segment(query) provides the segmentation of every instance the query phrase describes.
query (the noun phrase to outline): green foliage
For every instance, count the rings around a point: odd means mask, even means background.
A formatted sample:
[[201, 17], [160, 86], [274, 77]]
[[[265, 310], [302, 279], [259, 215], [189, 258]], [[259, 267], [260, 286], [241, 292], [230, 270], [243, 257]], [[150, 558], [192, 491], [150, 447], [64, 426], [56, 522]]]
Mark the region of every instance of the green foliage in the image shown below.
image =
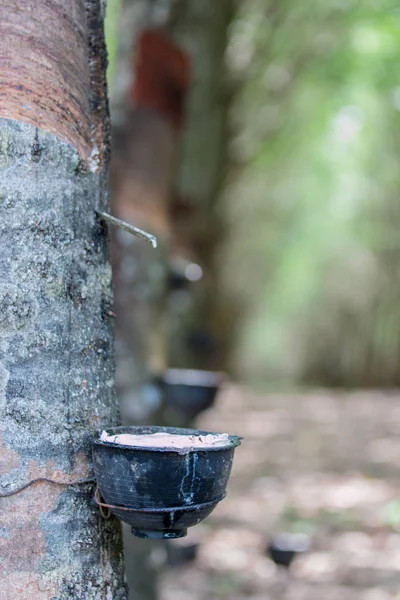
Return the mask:
[[250, 0], [243, 4], [231, 28], [228, 58], [233, 74], [242, 84], [232, 112], [232, 122], [237, 133], [231, 144], [232, 176], [224, 198], [223, 209], [230, 233], [219, 260], [229, 290], [239, 298], [244, 308], [238, 327], [234, 363], [241, 374], [264, 379], [307, 381], [340, 386], [397, 385], [400, 381], [400, 200], [399, 196], [400, 108], [400, 11], [396, 2], [384, 1], [321, 0], [300, 5], [292, 0], [280, 2]]

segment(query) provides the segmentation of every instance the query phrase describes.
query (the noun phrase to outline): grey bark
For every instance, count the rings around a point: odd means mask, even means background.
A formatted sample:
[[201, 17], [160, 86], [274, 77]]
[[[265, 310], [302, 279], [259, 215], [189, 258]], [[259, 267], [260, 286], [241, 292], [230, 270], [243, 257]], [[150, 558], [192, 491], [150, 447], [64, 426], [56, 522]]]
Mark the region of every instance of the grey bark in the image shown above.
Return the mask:
[[[107, 311], [112, 305], [111, 273], [107, 258], [106, 234], [93, 209], [105, 207], [99, 192], [104, 185], [96, 174], [81, 171], [81, 161], [73, 149], [50, 134], [16, 121], [0, 120], [0, 129], [0, 415], [2, 446], [0, 452], [1, 491], [8, 492], [38, 475], [62, 480], [91, 475], [89, 439], [92, 430], [117, 421], [113, 374], [113, 339]], [[116, 522], [104, 523], [92, 503], [93, 485], [62, 489], [44, 483], [36, 485], [17, 495], [1, 500], [1, 527], [0, 560], [2, 597], [16, 599], [81, 598], [87, 600], [125, 597], [121, 575], [120, 530]], [[33, 592], [28, 587], [28, 580], [34, 581]]]
[[[12, 120], [0, 119], [0, 390], [0, 493], [8, 492], [35, 477], [43, 476], [63, 481], [91, 476], [89, 439], [92, 430], [117, 422], [117, 406], [114, 392], [112, 327], [107, 312], [112, 305], [111, 272], [107, 259], [107, 234], [95, 214], [95, 208], [104, 208], [104, 176], [84, 171], [78, 153], [51, 134]], [[12, 600], [125, 599], [119, 524], [115, 521], [103, 522], [93, 501], [94, 484], [65, 488], [39, 483], [19, 494], [0, 500], [0, 596]]]

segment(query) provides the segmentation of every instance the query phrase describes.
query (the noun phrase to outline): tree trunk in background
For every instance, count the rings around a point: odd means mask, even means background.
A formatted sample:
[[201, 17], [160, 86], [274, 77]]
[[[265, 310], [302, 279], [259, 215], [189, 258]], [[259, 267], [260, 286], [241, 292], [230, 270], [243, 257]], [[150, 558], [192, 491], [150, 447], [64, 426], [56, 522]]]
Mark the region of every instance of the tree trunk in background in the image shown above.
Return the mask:
[[[118, 422], [114, 388], [112, 327], [109, 314], [112, 307], [111, 272], [107, 257], [107, 233], [94, 212], [107, 208], [106, 177], [109, 142], [104, 70], [106, 63], [99, 1], [71, 0], [67, 3], [23, 0], [17, 3], [0, 0], [0, 53], [3, 61], [0, 76], [0, 411], [0, 494], [6, 493], [39, 476], [64, 482], [92, 476], [90, 453], [90, 431]], [[0, 498], [0, 596], [6, 600], [125, 600], [126, 594], [123, 578], [120, 525], [116, 520], [104, 521], [93, 503], [94, 484], [61, 487], [41, 482], [9, 498]]]
[[206, 0], [202, 2], [179, 2], [176, 7], [172, 29], [174, 38], [189, 54], [192, 66], [191, 82], [186, 111], [186, 118], [179, 158], [179, 172], [176, 186], [178, 198], [183, 199], [187, 209], [173, 219], [173, 230], [177, 252], [185, 253], [204, 268], [204, 276], [201, 282], [192, 285], [190, 307], [181, 311], [172, 308], [170, 318], [169, 346], [171, 366], [194, 368], [219, 369], [223, 367], [224, 357], [222, 346], [229, 334], [225, 318], [228, 312], [225, 305], [221, 311], [218, 294], [218, 281], [214, 269], [214, 255], [223, 229], [215, 207], [225, 175], [228, 139], [228, 113], [231, 91], [227, 78], [225, 64], [225, 53], [227, 45], [227, 29], [233, 15], [234, 0]]
[[164, 324], [165, 312], [167, 245], [168, 227], [167, 202], [169, 198], [172, 178], [176, 136], [169, 124], [156, 114], [145, 109], [131, 108], [126, 115], [127, 123], [120, 137], [120, 143], [114, 145], [113, 176], [113, 210], [118, 217], [149, 231], [157, 236], [158, 244], [157, 249], [122, 231], [115, 232], [113, 251], [116, 294], [117, 384], [123, 419], [127, 423], [148, 422], [155, 408], [147, 394], [152, 376], [162, 373], [165, 369]]
[[[172, 187], [177, 149], [177, 135], [175, 126], [158, 108], [157, 102], [163, 99], [170, 88], [162, 85], [164, 73], [157, 71], [162, 64], [157, 60], [158, 42], [162, 42], [154, 32], [146, 36], [151, 46], [151, 57], [147, 52], [141, 33], [156, 22], [160, 3], [133, 2], [129, 0], [124, 3], [120, 17], [121, 35], [113, 99], [114, 134], [112, 171], [113, 209], [117, 216], [155, 234], [158, 240], [157, 249], [118, 230], [113, 240], [113, 261], [115, 266], [117, 387], [122, 409], [123, 421], [128, 424], [151, 423], [158, 407], [159, 393], [151, 381], [155, 375], [162, 374], [166, 367], [165, 328], [167, 267], [170, 231], [168, 208]], [[157, 571], [151, 560], [152, 551], [160, 547], [160, 542], [148, 540], [144, 543], [131, 535], [130, 528], [124, 526], [124, 541], [128, 582], [131, 599], [154, 600], [157, 596]], [[137, 42], [139, 37], [140, 59], [133, 60], [133, 53], [138, 53]], [[142, 71], [138, 73], [136, 68], [138, 60], [142, 61]]]

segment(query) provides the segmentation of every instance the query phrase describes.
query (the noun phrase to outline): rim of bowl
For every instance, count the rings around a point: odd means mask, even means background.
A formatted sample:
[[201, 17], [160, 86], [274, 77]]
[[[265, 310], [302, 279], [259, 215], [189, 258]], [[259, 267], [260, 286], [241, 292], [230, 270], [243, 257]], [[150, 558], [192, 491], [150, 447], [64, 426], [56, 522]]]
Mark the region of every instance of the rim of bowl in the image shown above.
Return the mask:
[[231, 434], [227, 434], [229, 439], [226, 444], [215, 447], [197, 448], [193, 447], [183, 448], [166, 448], [154, 446], [144, 446], [136, 445], [134, 446], [105, 441], [100, 439], [100, 435], [104, 431], [109, 435], [126, 433], [141, 434], [146, 435], [159, 432], [181, 435], [223, 435], [219, 432], [213, 432], [202, 430], [184, 428], [180, 428], [157, 426], [119, 426], [117, 427], [107, 427], [100, 430], [96, 431], [95, 436], [92, 441], [93, 444], [103, 446], [122, 449], [162, 452], [171, 452], [175, 454], [186, 454], [190, 452], [213, 452], [230, 449], [233, 449], [241, 444], [243, 437]]

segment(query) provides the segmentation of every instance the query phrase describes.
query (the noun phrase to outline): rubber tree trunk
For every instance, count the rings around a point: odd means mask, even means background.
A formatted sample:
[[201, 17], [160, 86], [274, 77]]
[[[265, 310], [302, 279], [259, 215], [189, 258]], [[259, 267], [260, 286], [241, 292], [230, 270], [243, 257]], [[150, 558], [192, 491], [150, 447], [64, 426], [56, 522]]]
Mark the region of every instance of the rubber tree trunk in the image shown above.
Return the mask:
[[[105, 209], [108, 142], [108, 127], [104, 70], [106, 62], [103, 42], [101, 4], [94, 0], [45, 1], [21, 0], [17, 3], [0, 0], [0, 53], [2, 60], [0, 83], [0, 495], [4, 495], [40, 476], [63, 482], [92, 477], [89, 440], [92, 430], [118, 421], [114, 389], [111, 273], [107, 252], [107, 233], [94, 210]], [[0, 497], [0, 597], [9, 600], [125, 600], [120, 527], [116, 520], [102, 521], [93, 500], [94, 484], [65, 487], [39, 482], [10, 497]]]
[[190, 55], [192, 67], [191, 85], [187, 103], [185, 124], [179, 158], [179, 171], [176, 184], [177, 191], [191, 209], [185, 218], [173, 221], [175, 242], [203, 267], [204, 275], [202, 280], [192, 286], [187, 312], [180, 312], [173, 306], [170, 312], [169, 354], [170, 366], [216, 370], [224, 368], [224, 344], [229, 335], [231, 324], [226, 321], [231, 311], [232, 299], [220, 306], [221, 291], [214, 263], [216, 250], [223, 234], [222, 224], [216, 208], [225, 176], [229, 138], [228, 123], [228, 111], [233, 87], [228, 80], [225, 60], [228, 38], [227, 32], [234, 12], [235, 4], [233, 0], [204, 0], [200, 2], [182, 2], [177, 4], [173, 28], [174, 38]]
[[171, 126], [162, 117], [146, 109], [132, 108], [126, 113], [126, 122], [120, 145], [114, 145], [113, 190], [113, 210], [117, 216], [157, 235], [159, 246], [155, 249], [120, 230], [116, 232], [113, 248], [114, 276], [116, 295], [117, 382], [123, 418], [127, 424], [142, 422], [148, 424], [156, 408], [152, 403], [150, 389], [151, 377], [164, 372], [165, 368], [164, 328], [166, 291], [168, 217], [167, 208], [173, 172], [176, 141], [176, 136]]

